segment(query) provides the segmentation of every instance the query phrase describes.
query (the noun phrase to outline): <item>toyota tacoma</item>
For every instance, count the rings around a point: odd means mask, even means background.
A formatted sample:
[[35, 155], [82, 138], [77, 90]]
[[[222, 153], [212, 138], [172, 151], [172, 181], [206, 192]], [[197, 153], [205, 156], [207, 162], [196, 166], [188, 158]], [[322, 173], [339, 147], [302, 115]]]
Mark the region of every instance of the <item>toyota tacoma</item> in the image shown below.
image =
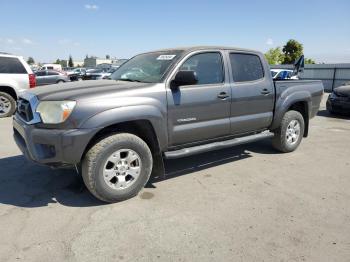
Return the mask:
[[[309, 120], [317, 114], [323, 94], [322, 81], [298, 80], [273, 81], [268, 63], [260, 52], [230, 47], [193, 47], [155, 51], [137, 55], [125, 63], [106, 80], [79, 82], [35, 88], [19, 95], [17, 111], [13, 118], [14, 138], [21, 151], [30, 159], [38, 163], [56, 167], [75, 166], [83, 178], [85, 184], [92, 194], [103, 201], [112, 202], [124, 200], [134, 196], [142, 189], [152, 175], [158, 176], [164, 173], [163, 158], [179, 158], [194, 154], [269, 138], [276, 149], [282, 152], [292, 152], [298, 147], [303, 137], [307, 137], [309, 132]], [[294, 76], [303, 68], [303, 56], [295, 64]]]

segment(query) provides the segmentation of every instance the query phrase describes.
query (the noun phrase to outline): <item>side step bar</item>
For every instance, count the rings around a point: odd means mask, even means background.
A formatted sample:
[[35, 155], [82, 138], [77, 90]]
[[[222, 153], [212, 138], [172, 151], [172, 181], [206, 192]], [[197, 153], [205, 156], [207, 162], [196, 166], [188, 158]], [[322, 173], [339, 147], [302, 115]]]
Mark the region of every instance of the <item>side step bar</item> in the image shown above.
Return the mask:
[[234, 139], [217, 142], [215, 142], [208, 144], [202, 145], [171, 151], [165, 152], [164, 154], [166, 159], [171, 159], [188, 156], [200, 153], [211, 151], [234, 146], [248, 143], [253, 142], [264, 139], [273, 137], [275, 135], [274, 134], [268, 131], [267, 131], [260, 133], [243, 137], [235, 138]]

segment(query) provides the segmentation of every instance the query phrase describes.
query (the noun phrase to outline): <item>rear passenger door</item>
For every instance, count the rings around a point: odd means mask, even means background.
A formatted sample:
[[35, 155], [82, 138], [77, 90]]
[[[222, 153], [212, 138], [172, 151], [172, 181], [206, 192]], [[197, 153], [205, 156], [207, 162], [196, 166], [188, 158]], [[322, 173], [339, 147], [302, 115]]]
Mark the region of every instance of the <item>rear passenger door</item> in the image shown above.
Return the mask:
[[57, 82], [59, 74], [58, 72], [50, 71], [48, 71], [47, 82], [47, 84], [55, 84]]
[[229, 135], [230, 133], [230, 85], [224, 65], [223, 53], [219, 51], [210, 51], [206, 52], [202, 51], [190, 55], [179, 67], [174, 73], [180, 70], [191, 70], [195, 72], [198, 80], [197, 84], [193, 85], [179, 86], [178, 90], [172, 90], [167, 86], [168, 114], [168, 123], [169, 145], [174, 146], [203, 141]]
[[258, 54], [241, 52], [228, 52], [228, 56], [229, 60], [232, 92], [231, 115], [230, 121], [231, 123], [231, 134], [238, 135], [236, 134], [247, 133], [257, 131], [267, 128], [271, 123], [273, 118], [274, 98], [274, 88], [270, 77], [267, 77], [269, 73], [267, 65], [263, 65], [263, 59]]

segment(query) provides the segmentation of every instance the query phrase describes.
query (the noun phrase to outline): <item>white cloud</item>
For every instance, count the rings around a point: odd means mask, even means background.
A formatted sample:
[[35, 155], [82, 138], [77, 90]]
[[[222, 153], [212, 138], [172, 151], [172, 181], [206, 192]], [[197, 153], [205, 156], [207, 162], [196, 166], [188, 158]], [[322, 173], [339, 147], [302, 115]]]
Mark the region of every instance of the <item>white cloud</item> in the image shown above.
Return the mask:
[[10, 38], [7, 38], [6, 41], [8, 44], [13, 44], [14, 42], [14, 40]]
[[33, 44], [33, 41], [27, 38], [23, 38], [22, 41], [24, 44], [30, 44], [28, 45]]
[[57, 42], [61, 45], [71, 44], [69, 43], [73, 42], [69, 39], [62, 39]]
[[268, 38], [266, 41], [266, 44], [269, 45], [273, 45], [274, 43], [272, 38]]
[[83, 7], [85, 7], [85, 9], [92, 10], [97, 10], [99, 7], [97, 5], [93, 4], [87, 4]]

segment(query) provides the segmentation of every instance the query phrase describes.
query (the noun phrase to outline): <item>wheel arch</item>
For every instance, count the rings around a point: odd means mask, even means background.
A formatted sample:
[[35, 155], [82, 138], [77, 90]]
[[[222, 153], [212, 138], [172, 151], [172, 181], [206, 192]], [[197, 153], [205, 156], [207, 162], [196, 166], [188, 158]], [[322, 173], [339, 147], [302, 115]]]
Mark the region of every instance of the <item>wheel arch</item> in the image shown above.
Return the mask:
[[303, 116], [304, 122], [304, 132], [303, 137], [307, 137], [308, 136], [309, 126], [309, 106], [307, 102], [305, 101], [300, 101], [296, 102], [291, 105], [290, 106], [287, 111], [289, 111], [293, 110], [298, 112]]
[[135, 135], [141, 138], [149, 147], [152, 153], [153, 159], [154, 164], [152, 174], [153, 177], [158, 177], [164, 174], [164, 168], [162, 152], [160, 144], [155, 129], [150, 120], [144, 119], [136, 120], [116, 123], [105, 127], [100, 130], [91, 138], [89, 142], [86, 146], [81, 157], [81, 161], [82, 161], [89, 149], [95, 144], [102, 139], [112, 134], [119, 133], [130, 133]]
[[17, 94], [14, 88], [9, 86], [4, 86], [0, 85], [0, 92], [2, 92], [6, 93], [10, 95], [17, 101], [18, 97], [17, 98]]
[[311, 110], [311, 96], [310, 92], [304, 91], [298, 91], [291, 94], [285, 97], [281, 95], [279, 99], [277, 100], [276, 104], [275, 115], [274, 120], [269, 130], [274, 130], [280, 126], [283, 117], [285, 113], [291, 110], [297, 111], [301, 113], [304, 119], [305, 129], [303, 137], [308, 137], [309, 125], [309, 121]]

